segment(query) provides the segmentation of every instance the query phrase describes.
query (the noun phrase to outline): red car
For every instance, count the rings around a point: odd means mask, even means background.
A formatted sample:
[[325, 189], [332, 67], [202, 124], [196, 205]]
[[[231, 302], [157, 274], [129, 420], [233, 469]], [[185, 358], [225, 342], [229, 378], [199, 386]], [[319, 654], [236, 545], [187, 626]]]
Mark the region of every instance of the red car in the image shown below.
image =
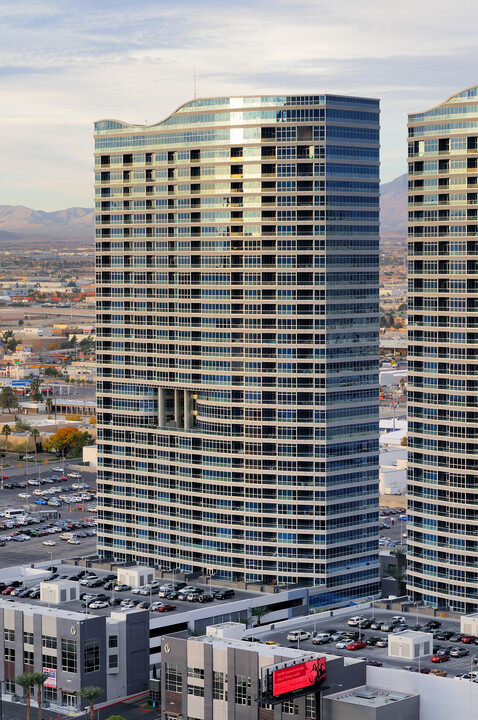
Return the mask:
[[471, 644], [475, 642], [475, 637], [473, 636], [466, 635], [462, 637], [461, 642], [467, 644]]
[[15, 588], [15, 586], [11, 585], [10, 585], [2, 591], [2, 594], [9, 595]]
[[444, 662], [449, 660], [449, 656], [446, 654], [438, 654], [431, 657], [431, 661], [435, 663], [439, 663]]
[[349, 650], [358, 650], [362, 649], [366, 647], [366, 642], [359, 640], [360, 641], [356, 641], [352, 642], [346, 646], [348, 651]]
[[157, 608], [158, 613], [159, 612], [165, 612], [172, 611], [176, 609], [176, 606], [169, 604], [165, 604]]
[[8, 480], [9, 478], [9, 476], [7, 475], [2, 475], [2, 479], [4, 480]]

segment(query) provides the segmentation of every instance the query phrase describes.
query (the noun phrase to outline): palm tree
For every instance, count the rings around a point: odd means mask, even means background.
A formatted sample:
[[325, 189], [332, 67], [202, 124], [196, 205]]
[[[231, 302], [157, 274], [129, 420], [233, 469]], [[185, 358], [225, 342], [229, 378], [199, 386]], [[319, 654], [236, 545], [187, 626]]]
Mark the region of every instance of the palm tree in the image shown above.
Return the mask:
[[1, 432], [5, 437], [5, 455], [7, 459], [8, 447], [8, 437], [12, 432], [12, 431], [11, 427], [7, 424], [5, 424], [2, 429]]
[[14, 680], [15, 684], [23, 688], [25, 694], [26, 706], [26, 720], [30, 720], [30, 710], [31, 688], [33, 684], [33, 677], [34, 673], [24, 673], [15, 677]]
[[32, 428], [30, 431], [30, 436], [33, 440], [34, 447], [35, 463], [36, 465], [37, 461], [37, 438], [38, 438], [40, 434], [38, 430], [36, 428]]
[[48, 413], [49, 418], [51, 417], [52, 399], [49, 397], [48, 396], [45, 402], [46, 402], [46, 406]]
[[47, 673], [43, 672], [36, 672], [32, 674], [32, 682], [37, 688], [37, 694], [38, 716], [38, 720], [42, 720], [42, 691], [44, 683], [49, 677]]
[[401, 568], [405, 565], [406, 561], [406, 551], [402, 548], [396, 548], [390, 553], [396, 558], [397, 562], [397, 566]]
[[90, 720], [94, 720], [94, 704], [96, 699], [104, 692], [103, 688], [96, 686], [86, 686], [78, 692], [83, 697], [88, 700], [89, 704], [89, 708]]
[[259, 627], [261, 623], [261, 619], [267, 614], [271, 611], [270, 610], [269, 608], [265, 606], [259, 606], [251, 609], [251, 615], [256, 618], [257, 622], [256, 621], [256, 626]]

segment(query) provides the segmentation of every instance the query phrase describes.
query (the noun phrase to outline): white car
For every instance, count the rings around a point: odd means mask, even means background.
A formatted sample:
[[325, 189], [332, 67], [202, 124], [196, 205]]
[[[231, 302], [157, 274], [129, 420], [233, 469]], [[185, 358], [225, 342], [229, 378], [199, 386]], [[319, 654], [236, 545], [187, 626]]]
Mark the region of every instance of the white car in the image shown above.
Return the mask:
[[64, 468], [59, 466], [55, 466], [51, 468], [53, 472], [64, 473]]
[[297, 641], [307, 640], [311, 637], [310, 633], [301, 629], [302, 630], [294, 630], [290, 631], [287, 635], [287, 640], [292, 642]]
[[335, 646], [338, 649], [346, 649], [348, 644], [349, 644], [353, 641], [349, 638], [347, 639], [341, 640], [336, 643]]
[[390, 618], [390, 622], [401, 623], [406, 623], [405, 617], [401, 616], [393, 616]]
[[56, 544], [56, 542], [52, 540], [46, 540], [45, 542], [44, 540], [42, 544], [45, 546], [55, 546]]
[[81, 480], [81, 476], [79, 473], [75, 472], [69, 472], [67, 475], [68, 478], [76, 479]]
[[97, 600], [99, 601], [95, 601], [89, 605], [89, 608], [94, 609], [98, 609], [105, 608], [109, 607], [109, 603], [105, 601], [103, 601]]
[[67, 540], [67, 543], [77, 545], [81, 544], [80, 541], [74, 538], [71, 538]]
[[31, 494], [27, 493], [20, 493], [19, 492], [18, 497], [25, 499], [27, 499], [31, 497]]
[[34, 458], [34, 456], [32, 455], [24, 455], [23, 458], [25, 460], [33, 460]]
[[354, 616], [348, 620], [348, 625], [353, 627], [359, 625], [359, 623], [366, 620], [367, 619], [363, 616]]
[[145, 586], [135, 586], [137, 587], [133, 587], [131, 591], [134, 594], [139, 594], [141, 591]]

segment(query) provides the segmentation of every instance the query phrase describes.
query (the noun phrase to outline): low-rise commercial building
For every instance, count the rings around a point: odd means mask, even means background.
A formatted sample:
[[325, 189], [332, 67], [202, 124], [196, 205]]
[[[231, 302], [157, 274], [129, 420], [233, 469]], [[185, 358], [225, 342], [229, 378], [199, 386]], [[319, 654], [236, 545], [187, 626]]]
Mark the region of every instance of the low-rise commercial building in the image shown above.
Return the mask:
[[22, 673], [37, 672], [48, 672], [49, 678], [43, 689], [43, 699], [54, 710], [83, 710], [88, 703], [78, 694], [81, 689], [89, 685], [101, 687], [104, 691], [97, 702], [112, 700], [147, 691], [149, 675], [149, 615], [146, 611], [134, 610], [128, 613], [112, 612], [109, 618], [60, 609], [0, 599], [0, 651], [4, 659], [0, 667], [0, 683], [7, 698], [16, 695], [23, 696], [23, 691], [15, 682], [15, 678]]

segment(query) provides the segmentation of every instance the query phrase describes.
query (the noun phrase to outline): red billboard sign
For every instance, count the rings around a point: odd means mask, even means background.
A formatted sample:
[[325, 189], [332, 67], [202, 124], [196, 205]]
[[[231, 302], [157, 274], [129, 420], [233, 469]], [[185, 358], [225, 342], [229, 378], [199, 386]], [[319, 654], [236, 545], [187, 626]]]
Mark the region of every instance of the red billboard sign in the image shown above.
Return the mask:
[[325, 658], [317, 658], [298, 664], [289, 666], [273, 671], [273, 696], [277, 696], [308, 688], [312, 688], [324, 680], [326, 676], [326, 663]]

